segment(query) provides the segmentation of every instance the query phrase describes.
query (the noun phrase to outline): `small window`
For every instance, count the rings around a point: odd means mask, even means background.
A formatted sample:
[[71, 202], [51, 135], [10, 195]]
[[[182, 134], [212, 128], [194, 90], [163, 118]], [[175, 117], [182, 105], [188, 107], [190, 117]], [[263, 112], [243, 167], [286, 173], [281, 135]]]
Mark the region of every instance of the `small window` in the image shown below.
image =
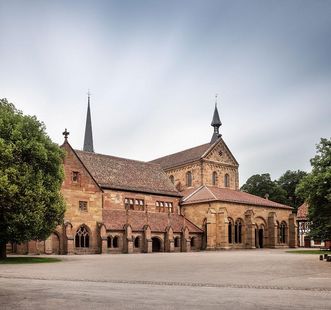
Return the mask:
[[212, 174], [212, 185], [215, 186], [216, 186], [217, 180], [217, 173], [214, 171]]
[[194, 248], [196, 244], [195, 239], [195, 237], [192, 237], [190, 241], [190, 244], [191, 248]]
[[172, 213], [174, 212], [173, 206], [172, 202], [169, 202], [169, 212]]
[[175, 182], [174, 177], [173, 175], [172, 175], [170, 176], [170, 180], [174, 185], [174, 180]]
[[230, 187], [230, 178], [228, 174], [225, 174], [224, 179], [224, 186], [226, 187]]
[[180, 248], [180, 238], [179, 237], [175, 237], [174, 242], [174, 247], [178, 248], [179, 246]]
[[125, 209], [135, 210], [134, 209], [134, 199], [129, 198], [125, 198], [124, 201], [125, 205]]
[[79, 172], [77, 171], [73, 171], [72, 174], [72, 182], [74, 183], [78, 183], [79, 181]]
[[186, 174], [186, 185], [189, 187], [193, 186], [192, 185], [192, 175], [191, 171], [188, 171]]
[[79, 210], [83, 212], [87, 212], [88, 210], [87, 205], [87, 201], [79, 201]]

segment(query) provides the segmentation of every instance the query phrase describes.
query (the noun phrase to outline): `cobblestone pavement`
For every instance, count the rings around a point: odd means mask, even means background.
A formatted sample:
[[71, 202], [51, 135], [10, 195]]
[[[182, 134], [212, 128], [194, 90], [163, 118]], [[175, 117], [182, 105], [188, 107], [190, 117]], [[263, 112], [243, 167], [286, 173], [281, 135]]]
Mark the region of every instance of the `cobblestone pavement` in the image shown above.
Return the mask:
[[61, 256], [63, 262], [48, 264], [0, 265], [0, 309], [60, 309], [66, 307], [77, 309], [220, 309], [295, 309], [331, 309], [331, 263], [318, 260], [318, 255], [302, 255], [286, 253], [282, 250], [245, 250], [190, 253], [168, 253], [124, 255]]

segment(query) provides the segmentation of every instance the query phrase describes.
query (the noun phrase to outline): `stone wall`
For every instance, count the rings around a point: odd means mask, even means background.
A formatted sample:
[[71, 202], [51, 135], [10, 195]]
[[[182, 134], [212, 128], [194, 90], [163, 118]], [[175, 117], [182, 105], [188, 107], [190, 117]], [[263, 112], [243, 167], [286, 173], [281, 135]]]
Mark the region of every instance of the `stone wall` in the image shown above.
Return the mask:
[[[285, 247], [289, 246], [294, 247], [296, 246], [295, 242], [296, 238], [295, 234], [296, 228], [291, 210], [241, 204], [222, 202], [213, 202], [209, 203], [202, 203], [182, 206], [182, 211], [189, 220], [205, 231], [206, 239], [203, 247], [210, 249], [244, 248], [267, 247]], [[235, 232], [237, 220], [241, 221], [241, 241], [235, 242]], [[285, 243], [281, 243], [279, 238], [280, 234], [280, 226], [282, 222], [286, 225], [286, 236]], [[229, 225], [230, 227], [232, 241], [229, 240]]]

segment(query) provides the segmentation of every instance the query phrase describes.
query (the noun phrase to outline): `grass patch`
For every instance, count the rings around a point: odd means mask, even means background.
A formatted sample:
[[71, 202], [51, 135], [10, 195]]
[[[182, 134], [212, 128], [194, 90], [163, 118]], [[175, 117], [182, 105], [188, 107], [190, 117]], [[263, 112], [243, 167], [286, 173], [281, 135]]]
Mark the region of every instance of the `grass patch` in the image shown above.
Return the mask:
[[287, 253], [300, 254], [327, 254], [331, 255], [331, 251], [319, 250], [295, 250], [291, 251], [286, 251]]
[[5, 259], [0, 259], [0, 264], [26, 264], [43, 263], [47, 263], [60, 262], [61, 260], [57, 258], [53, 258], [37, 257], [8, 257]]

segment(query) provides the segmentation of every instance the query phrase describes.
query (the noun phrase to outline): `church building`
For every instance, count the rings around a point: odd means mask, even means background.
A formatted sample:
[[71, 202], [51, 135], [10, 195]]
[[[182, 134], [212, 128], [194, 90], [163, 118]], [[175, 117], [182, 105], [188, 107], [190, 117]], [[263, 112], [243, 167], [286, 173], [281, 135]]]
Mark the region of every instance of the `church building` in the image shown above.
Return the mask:
[[221, 123], [216, 104], [212, 121], [213, 134], [210, 142], [148, 162], [139, 161], [101, 154], [94, 152], [89, 96], [83, 151], [75, 149], [70, 145], [67, 130], [63, 133], [65, 138], [61, 147], [65, 150], [64, 168], [65, 176], [61, 191], [67, 206], [63, 223], [46, 241], [30, 241], [24, 244], [13, 245], [11, 251], [16, 253], [83, 254], [177, 252], [239, 248], [257, 248], [296, 247], [296, 219], [291, 207], [239, 191], [239, 164], [225, 143], [219, 131]]

